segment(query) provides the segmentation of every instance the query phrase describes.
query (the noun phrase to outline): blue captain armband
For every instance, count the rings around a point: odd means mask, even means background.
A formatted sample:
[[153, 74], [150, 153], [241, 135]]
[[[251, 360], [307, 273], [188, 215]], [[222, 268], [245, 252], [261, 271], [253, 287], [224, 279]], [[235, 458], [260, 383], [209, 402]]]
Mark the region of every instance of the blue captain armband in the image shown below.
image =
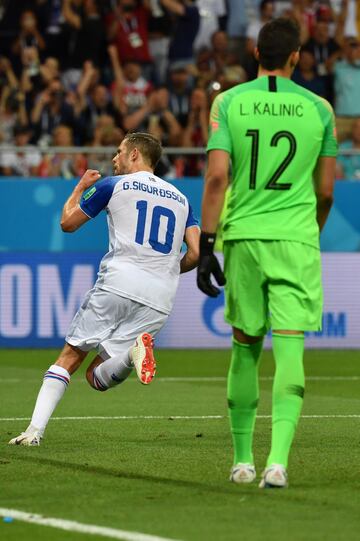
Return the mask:
[[97, 216], [107, 205], [113, 193], [114, 187], [121, 178], [122, 177], [107, 177], [97, 182], [83, 193], [80, 203], [80, 207], [82, 210], [88, 217], [93, 218]]

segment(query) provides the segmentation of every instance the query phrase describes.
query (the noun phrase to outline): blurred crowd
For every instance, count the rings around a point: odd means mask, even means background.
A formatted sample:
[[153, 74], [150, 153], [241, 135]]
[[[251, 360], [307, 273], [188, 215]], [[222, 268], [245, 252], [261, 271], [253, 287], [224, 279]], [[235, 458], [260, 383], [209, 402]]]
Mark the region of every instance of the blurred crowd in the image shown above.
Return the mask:
[[[329, 100], [335, 108], [340, 147], [351, 154], [338, 158], [338, 178], [360, 178], [360, 155], [353, 151], [360, 150], [360, 0], [277, 0], [2, 0], [0, 9], [0, 174], [5, 175], [73, 178], [82, 174], [88, 168], [98, 169], [103, 175], [112, 174], [110, 154], [96, 152], [96, 147], [116, 147], [128, 130], [147, 131], [158, 137], [165, 147], [205, 147], [207, 142], [209, 108], [217, 93], [257, 77], [257, 66], [253, 52], [262, 25], [279, 15], [296, 19], [301, 27], [302, 45], [299, 64], [293, 75], [294, 81]], [[164, 155], [156, 173], [165, 176], [197, 176], [203, 173], [205, 156], [199, 155]], [[80, 146], [95, 147], [91, 154], [62, 152], [53, 153], [53, 146], [69, 147]], [[22, 152], [23, 145], [31, 145], [31, 152]], [[1, 147], [14, 145], [14, 149], [1, 151]]]

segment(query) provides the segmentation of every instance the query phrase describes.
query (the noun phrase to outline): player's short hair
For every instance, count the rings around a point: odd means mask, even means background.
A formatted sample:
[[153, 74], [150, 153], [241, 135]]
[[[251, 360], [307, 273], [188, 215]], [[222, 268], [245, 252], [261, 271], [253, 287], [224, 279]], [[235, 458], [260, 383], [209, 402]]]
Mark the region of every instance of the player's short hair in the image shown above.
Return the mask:
[[162, 148], [161, 144], [157, 138], [148, 133], [138, 132], [130, 133], [125, 135], [124, 140], [128, 149], [131, 150], [137, 148], [140, 152], [144, 160], [151, 165], [154, 170], [156, 166], [161, 157], [162, 152]]
[[271, 70], [280, 69], [284, 67], [291, 53], [298, 51], [301, 45], [300, 38], [300, 28], [297, 22], [291, 19], [285, 18], [278, 18], [265, 24], [262, 28], [259, 34], [257, 46], [259, 53], [259, 64], [265, 69], [271, 71]]

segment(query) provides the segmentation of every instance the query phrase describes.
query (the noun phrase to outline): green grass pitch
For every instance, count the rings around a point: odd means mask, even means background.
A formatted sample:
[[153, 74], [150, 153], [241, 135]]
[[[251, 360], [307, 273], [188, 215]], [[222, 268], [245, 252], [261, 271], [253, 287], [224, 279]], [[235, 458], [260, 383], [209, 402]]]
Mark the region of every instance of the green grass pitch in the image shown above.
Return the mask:
[[[316, 540], [351, 541], [359, 538], [360, 516], [360, 360], [358, 352], [332, 351], [306, 352], [307, 382], [303, 414], [300, 422], [289, 465], [290, 485], [288, 490], [259, 490], [256, 486], [236, 486], [227, 481], [232, 460], [232, 448], [226, 413], [226, 375], [229, 351], [158, 351], [158, 378], [148, 387], [141, 386], [134, 377], [119, 387], [105, 393], [96, 392], [85, 384], [83, 367], [72, 379], [69, 389], [54, 415], [60, 419], [50, 421], [43, 444], [38, 448], [7, 447], [7, 441], [27, 426], [26, 421], [4, 419], [30, 416], [44, 371], [56, 357], [56, 350], [1, 350], [0, 358], [0, 506], [69, 520], [155, 535], [183, 541], [251, 541]], [[261, 371], [261, 397], [255, 437], [255, 454], [258, 477], [262, 471], [269, 448], [271, 395], [272, 356], [265, 352]], [[0, 537], [1, 541], [30, 540], [99, 540], [103, 538], [19, 522], [5, 523], [0, 518]], [[95, 420], [65, 420], [61, 417], [82, 417], [101, 416], [106, 418]], [[212, 416], [222, 418], [173, 419], [177, 416]], [[144, 419], [143, 416], [160, 416], [160, 419]], [[110, 419], [115, 416], [135, 417], [123, 419]]]

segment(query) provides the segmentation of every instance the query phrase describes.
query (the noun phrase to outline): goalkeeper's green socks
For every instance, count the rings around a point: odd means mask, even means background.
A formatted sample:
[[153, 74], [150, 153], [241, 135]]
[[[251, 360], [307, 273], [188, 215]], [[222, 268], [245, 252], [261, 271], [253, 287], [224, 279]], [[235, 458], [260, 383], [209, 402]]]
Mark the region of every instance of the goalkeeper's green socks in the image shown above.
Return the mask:
[[299, 335], [289, 335], [273, 333], [272, 337], [273, 349], [276, 367], [273, 388], [272, 411], [272, 434], [271, 449], [269, 457], [267, 461], [267, 466], [274, 464], [281, 464], [287, 468], [288, 457], [295, 433], [296, 428], [302, 407], [304, 391], [304, 370], [303, 366], [304, 338], [303, 334]]
[[228, 408], [234, 448], [234, 464], [241, 463], [253, 463], [252, 443], [259, 395], [258, 376], [258, 365], [263, 343], [262, 339], [254, 344], [249, 345], [241, 343], [233, 339], [231, 363], [228, 376], [227, 397], [228, 395]]

